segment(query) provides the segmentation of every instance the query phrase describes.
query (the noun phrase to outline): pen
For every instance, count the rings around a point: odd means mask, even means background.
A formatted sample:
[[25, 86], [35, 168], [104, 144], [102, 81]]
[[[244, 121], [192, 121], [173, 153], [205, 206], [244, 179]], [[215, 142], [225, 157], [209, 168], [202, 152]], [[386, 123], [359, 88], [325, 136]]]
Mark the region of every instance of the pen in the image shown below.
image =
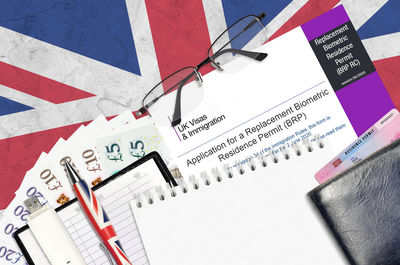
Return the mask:
[[122, 248], [122, 247], [114, 229], [107, 215], [99, 201], [97, 199], [93, 191], [89, 187], [85, 181], [81, 178], [79, 174], [72, 166], [69, 162], [65, 162], [65, 167], [67, 174], [73, 185], [73, 188], [80, 203], [85, 213], [93, 226], [102, 240], [104, 244], [111, 254], [118, 265], [132, 265]]

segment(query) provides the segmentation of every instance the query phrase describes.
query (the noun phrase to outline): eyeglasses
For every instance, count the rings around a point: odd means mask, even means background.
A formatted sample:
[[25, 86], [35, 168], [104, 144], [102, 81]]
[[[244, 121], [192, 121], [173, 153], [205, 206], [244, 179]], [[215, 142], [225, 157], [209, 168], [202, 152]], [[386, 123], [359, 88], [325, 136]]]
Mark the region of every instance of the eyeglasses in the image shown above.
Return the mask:
[[[167, 120], [173, 127], [181, 123], [182, 104], [186, 113], [196, 106], [200, 101], [202, 90], [191, 86], [190, 91], [185, 90], [182, 94], [183, 87], [193, 81], [197, 81], [201, 85], [203, 81], [198, 69], [209, 63], [215, 68], [219, 70], [223, 70], [222, 66], [229, 62], [238, 55], [244, 56], [258, 61], [262, 61], [267, 57], [267, 53], [248, 51], [260, 46], [267, 41], [267, 35], [265, 27], [261, 21], [265, 16], [264, 12], [257, 16], [253, 15], [249, 15], [242, 18], [237, 21], [225, 30], [212, 44], [208, 51], [208, 56], [201, 63], [194, 67], [185, 67], [173, 73], [164, 79], [149, 91], [142, 101], [142, 108], [135, 114], [139, 116], [147, 113], [157, 121]], [[176, 89], [175, 104], [165, 104], [155, 103], [165, 100]]]

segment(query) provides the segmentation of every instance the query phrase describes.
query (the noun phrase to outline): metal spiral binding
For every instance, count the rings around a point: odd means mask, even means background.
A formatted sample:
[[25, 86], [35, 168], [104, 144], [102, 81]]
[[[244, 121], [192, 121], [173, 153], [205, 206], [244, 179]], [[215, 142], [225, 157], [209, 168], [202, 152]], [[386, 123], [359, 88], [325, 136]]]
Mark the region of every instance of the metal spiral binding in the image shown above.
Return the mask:
[[279, 149], [283, 156], [285, 160], [289, 160], [290, 159], [290, 155], [288, 150], [287, 150], [286, 146], [283, 146], [279, 148]]
[[164, 189], [160, 186], [159, 186], [155, 188], [156, 192], [156, 194], [157, 194], [160, 201], [166, 200], [165, 199], [165, 194]]
[[208, 175], [206, 171], [202, 171], [200, 174], [201, 179], [202, 178], [205, 185], [208, 186], [212, 183], [211, 182]]
[[192, 186], [196, 191], [199, 187], [199, 184], [198, 179], [194, 176], [196, 175], [192, 175], [188, 177], [190, 178], [189, 179], [192, 184]]
[[273, 150], [271, 150], [269, 151], [269, 155], [270, 157], [272, 162], [276, 164], [277, 162], [278, 164], [279, 160], [276, 154]]
[[232, 173], [228, 163], [225, 163], [223, 166], [224, 171], [226, 174], [228, 178], [232, 178], [233, 177], [233, 173]]
[[[189, 192], [190, 188], [195, 192], [197, 190], [207, 186], [214, 185], [213, 183], [223, 182], [246, 173], [246, 170], [256, 171], [258, 167], [268, 167], [270, 162], [273, 164], [280, 162], [280, 159], [287, 160], [292, 159], [292, 156], [302, 156], [303, 152], [313, 152], [315, 148], [323, 149], [325, 145], [322, 139], [319, 135], [315, 135], [311, 142], [309, 138], [302, 139], [300, 146], [299, 141], [295, 141], [291, 143], [290, 147], [282, 146], [275, 150], [269, 150], [269, 156], [259, 155], [254, 158], [249, 157], [243, 162], [236, 160], [234, 166], [229, 166], [229, 164], [224, 164], [222, 173], [217, 166], [211, 169], [211, 176], [205, 171], [201, 172], [199, 177], [192, 175], [189, 176], [187, 180], [183, 178], [177, 178], [178, 186], [172, 188], [169, 184], [164, 187], [160, 186], [135, 196], [136, 207], [141, 208], [145, 202], [150, 205], [154, 203], [156, 200], [163, 201], [167, 199], [167, 197], [175, 198], [179, 194], [183, 195]], [[244, 164], [245, 164], [249, 167], [245, 169]], [[305, 147], [301, 147], [302, 144]]]
[[249, 168], [251, 171], [255, 171], [256, 170], [256, 166], [254, 162], [254, 161], [255, 160], [250, 157], [249, 156], [246, 160], [246, 163]]
[[266, 160], [266, 157], [265, 156], [259, 155], [258, 158], [259, 163], [262, 167], [266, 167], [268, 164]]
[[216, 167], [211, 170], [211, 171], [215, 178], [217, 182], [221, 182], [222, 181], [222, 177], [218, 168]]
[[237, 169], [239, 174], [242, 175], [246, 172], [245, 171], [242, 164], [240, 160], [239, 159], [235, 161], [236, 166], [237, 164]]

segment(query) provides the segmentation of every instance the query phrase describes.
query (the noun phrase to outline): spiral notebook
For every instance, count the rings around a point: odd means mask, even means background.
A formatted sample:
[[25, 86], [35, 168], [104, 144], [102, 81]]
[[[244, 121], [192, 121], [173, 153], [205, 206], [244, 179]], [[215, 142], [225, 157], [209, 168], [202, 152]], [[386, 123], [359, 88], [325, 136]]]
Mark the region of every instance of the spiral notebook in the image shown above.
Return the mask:
[[333, 154], [328, 147], [321, 148], [314, 142], [309, 147], [301, 146], [299, 150], [280, 153], [262, 160], [255, 159], [232, 171], [214, 170], [214, 174], [197, 176], [187, 180], [177, 190], [163, 191], [159, 190], [137, 197], [131, 204], [150, 265], [215, 265], [228, 264], [232, 265], [255, 264], [302, 264], [346, 264], [345, 260], [332, 238], [317, 217], [314, 209], [305, 194], [317, 184], [312, 176]]

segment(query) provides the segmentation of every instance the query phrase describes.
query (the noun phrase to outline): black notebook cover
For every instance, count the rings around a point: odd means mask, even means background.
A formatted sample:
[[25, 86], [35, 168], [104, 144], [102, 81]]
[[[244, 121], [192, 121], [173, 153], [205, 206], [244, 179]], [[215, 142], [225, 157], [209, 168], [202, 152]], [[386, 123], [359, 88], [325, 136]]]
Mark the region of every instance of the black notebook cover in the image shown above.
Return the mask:
[[399, 140], [382, 149], [358, 164], [308, 193], [309, 196], [316, 206], [344, 252], [351, 264], [362, 265], [393, 265], [400, 264], [400, 142]]

